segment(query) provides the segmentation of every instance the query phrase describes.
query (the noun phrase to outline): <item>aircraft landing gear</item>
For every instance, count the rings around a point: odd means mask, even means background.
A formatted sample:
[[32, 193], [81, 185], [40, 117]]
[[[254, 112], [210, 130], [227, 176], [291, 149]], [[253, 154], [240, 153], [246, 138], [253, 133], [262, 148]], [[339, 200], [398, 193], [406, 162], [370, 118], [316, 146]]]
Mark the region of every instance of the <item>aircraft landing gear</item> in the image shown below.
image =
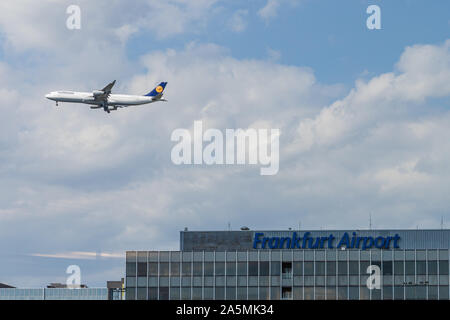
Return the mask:
[[56, 106], [58, 106], [58, 102], [56, 102]]

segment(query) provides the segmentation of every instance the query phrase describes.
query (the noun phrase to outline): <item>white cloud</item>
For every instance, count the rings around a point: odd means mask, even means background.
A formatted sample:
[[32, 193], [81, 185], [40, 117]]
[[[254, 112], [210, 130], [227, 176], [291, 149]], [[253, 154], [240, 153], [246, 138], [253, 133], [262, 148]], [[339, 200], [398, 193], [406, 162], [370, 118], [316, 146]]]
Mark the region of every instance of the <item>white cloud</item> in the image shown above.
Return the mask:
[[231, 30], [235, 32], [242, 32], [246, 29], [247, 25], [246, 19], [248, 15], [248, 10], [240, 9], [236, 10], [229, 20], [228, 24]]

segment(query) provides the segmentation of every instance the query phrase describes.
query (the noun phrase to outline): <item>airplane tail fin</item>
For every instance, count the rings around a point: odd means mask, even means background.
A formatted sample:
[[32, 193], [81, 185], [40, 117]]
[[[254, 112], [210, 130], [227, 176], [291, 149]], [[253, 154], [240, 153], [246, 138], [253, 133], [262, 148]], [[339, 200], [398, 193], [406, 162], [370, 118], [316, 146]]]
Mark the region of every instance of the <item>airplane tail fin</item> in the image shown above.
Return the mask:
[[158, 96], [162, 96], [164, 90], [167, 84], [167, 82], [162, 82], [155, 87], [152, 91], [145, 95], [145, 96], [154, 97]]

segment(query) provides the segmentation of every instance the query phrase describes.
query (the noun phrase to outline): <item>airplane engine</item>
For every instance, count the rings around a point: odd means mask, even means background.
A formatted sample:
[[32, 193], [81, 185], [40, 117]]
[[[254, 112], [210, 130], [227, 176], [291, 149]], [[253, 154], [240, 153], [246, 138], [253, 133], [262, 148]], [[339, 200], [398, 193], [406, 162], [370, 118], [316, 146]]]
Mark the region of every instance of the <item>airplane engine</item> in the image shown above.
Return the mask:
[[95, 97], [103, 95], [105, 93], [103, 91], [95, 90], [97, 91], [93, 91], [93, 96]]

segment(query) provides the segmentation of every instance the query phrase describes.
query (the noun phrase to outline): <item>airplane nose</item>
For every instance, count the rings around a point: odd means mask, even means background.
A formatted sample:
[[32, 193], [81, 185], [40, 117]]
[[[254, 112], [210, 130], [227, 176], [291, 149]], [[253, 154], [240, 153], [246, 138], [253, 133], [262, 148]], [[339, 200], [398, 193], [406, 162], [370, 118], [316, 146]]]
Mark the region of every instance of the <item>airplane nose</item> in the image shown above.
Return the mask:
[[45, 98], [49, 99], [53, 96], [52, 95], [51, 93], [48, 94], [47, 95], [46, 93]]

